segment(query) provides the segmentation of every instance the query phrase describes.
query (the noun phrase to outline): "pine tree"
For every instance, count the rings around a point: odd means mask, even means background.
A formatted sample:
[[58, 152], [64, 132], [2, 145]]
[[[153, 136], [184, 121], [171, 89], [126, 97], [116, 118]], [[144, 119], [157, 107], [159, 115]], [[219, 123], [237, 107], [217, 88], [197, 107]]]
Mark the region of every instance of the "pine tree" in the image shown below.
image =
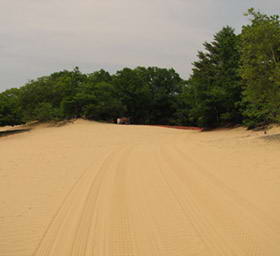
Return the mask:
[[232, 28], [228, 26], [224, 28], [214, 36], [214, 41], [210, 43], [204, 43], [205, 50], [207, 51], [198, 53], [198, 61], [194, 62], [193, 74], [188, 82], [190, 93], [192, 96], [191, 101], [192, 105], [190, 113], [190, 117], [192, 122], [204, 127], [212, 127], [240, 122], [241, 118], [239, 110], [239, 103], [241, 99], [241, 93], [240, 78], [238, 72], [239, 59], [238, 44], [238, 37]]

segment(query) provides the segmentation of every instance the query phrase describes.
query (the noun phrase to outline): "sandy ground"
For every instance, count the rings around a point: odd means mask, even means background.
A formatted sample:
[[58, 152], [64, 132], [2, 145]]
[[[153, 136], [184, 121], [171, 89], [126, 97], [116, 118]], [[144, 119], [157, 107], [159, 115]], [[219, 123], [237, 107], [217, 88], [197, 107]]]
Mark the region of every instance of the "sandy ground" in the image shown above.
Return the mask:
[[[79, 120], [73, 124], [60, 127], [38, 127], [31, 131], [0, 138], [0, 256], [90, 256], [185, 256], [189, 255], [204, 256], [280, 256], [280, 144], [274, 139], [264, 140], [262, 132], [249, 132], [241, 128], [200, 133], [201, 132], [142, 126], [120, 126]], [[270, 134], [280, 133], [276, 127]]]

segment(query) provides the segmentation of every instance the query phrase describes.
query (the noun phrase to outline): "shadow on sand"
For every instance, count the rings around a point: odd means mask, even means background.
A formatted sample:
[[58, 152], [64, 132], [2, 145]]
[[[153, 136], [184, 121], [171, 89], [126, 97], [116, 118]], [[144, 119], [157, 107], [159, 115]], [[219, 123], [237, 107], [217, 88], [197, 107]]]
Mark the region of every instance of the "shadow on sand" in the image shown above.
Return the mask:
[[32, 129], [29, 128], [27, 129], [22, 129], [10, 130], [0, 131], [0, 137], [2, 137], [12, 135], [21, 133], [28, 132]]
[[264, 139], [271, 142], [280, 142], [280, 134], [272, 134], [274, 135], [269, 135], [261, 137]]

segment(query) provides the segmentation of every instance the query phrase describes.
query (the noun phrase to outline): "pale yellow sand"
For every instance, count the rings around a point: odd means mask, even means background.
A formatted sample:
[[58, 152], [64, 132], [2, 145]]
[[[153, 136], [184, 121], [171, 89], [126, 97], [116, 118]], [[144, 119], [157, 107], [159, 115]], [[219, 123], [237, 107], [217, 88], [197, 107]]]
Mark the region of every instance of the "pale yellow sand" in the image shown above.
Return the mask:
[[[32, 131], [0, 138], [0, 256], [7, 256], [65, 256], [154, 256], [186, 256], [190, 255], [203, 256], [280, 256], [280, 142], [261, 139], [262, 133], [248, 132], [241, 128], [202, 133], [192, 131], [142, 126], [121, 126], [84, 121], [80, 121], [61, 127], [38, 127]], [[271, 133], [280, 133], [280, 129], [276, 128]]]

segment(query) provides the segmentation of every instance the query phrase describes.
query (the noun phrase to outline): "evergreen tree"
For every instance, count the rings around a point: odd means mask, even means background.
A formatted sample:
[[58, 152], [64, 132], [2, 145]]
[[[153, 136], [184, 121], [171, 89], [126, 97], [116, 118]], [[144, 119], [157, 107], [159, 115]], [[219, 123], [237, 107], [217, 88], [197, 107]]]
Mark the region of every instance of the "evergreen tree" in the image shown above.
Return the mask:
[[239, 111], [239, 103], [241, 99], [241, 93], [240, 78], [238, 74], [239, 57], [238, 46], [238, 36], [236, 35], [231, 27], [224, 27], [221, 31], [216, 34], [212, 43], [204, 43], [205, 52], [198, 52], [198, 61], [194, 62], [193, 73], [188, 81], [189, 87], [191, 107], [189, 116], [192, 123], [196, 123], [201, 126], [208, 127], [212, 127], [240, 122], [241, 118]]
[[243, 27], [241, 35], [241, 45], [240, 49], [241, 53], [241, 64], [240, 71], [244, 84], [244, 97], [243, 101], [244, 109], [244, 114], [246, 118], [245, 124], [251, 127], [259, 125], [265, 125], [271, 122], [280, 122], [280, 25], [279, 16], [276, 15], [270, 16], [257, 12], [253, 9], [249, 9], [247, 15], [251, 17], [251, 23]]

